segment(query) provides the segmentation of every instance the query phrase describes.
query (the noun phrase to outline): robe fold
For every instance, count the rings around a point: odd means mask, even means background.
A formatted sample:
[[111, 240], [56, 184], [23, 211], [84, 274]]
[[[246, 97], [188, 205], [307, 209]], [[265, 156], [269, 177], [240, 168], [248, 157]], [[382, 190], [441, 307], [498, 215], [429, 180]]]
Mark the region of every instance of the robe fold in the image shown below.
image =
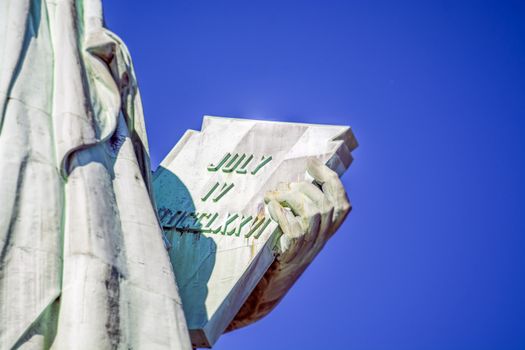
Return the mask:
[[100, 0], [0, 0], [0, 349], [192, 349], [171, 263], [164, 246], [150, 187], [150, 167], [141, 101], [130, 56], [121, 40], [104, 27]]

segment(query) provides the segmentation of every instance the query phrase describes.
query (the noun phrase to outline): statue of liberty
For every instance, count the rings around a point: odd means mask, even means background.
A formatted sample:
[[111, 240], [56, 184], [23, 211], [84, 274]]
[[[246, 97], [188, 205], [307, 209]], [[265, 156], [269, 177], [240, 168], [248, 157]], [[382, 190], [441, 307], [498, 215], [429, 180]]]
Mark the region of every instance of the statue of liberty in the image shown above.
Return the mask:
[[[148, 146], [139, 91], [130, 55], [121, 39], [104, 27], [101, 0], [0, 0], [0, 349], [192, 349], [173, 269], [164, 244], [152, 194]], [[264, 316], [274, 307], [319, 250], [304, 252], [296, 242], [316, 229], [323, 243], [336, 230], [349, 210], [345, 192], [336, 175], [323, 165], [312, 162], [310, 173], [323, 184], [322, 189], [305, 184], [289, 187], [285, 192], [276, 192], [271, 202], [274, 219], [283, 227], [282, 255], [288, 257], [268, 272], [231, 325], [230, 330], [246, 325]], [[306, 193], [316, 222], [284, 215], [277, 203], [287, 196], [289, 201], [297, 192]]]

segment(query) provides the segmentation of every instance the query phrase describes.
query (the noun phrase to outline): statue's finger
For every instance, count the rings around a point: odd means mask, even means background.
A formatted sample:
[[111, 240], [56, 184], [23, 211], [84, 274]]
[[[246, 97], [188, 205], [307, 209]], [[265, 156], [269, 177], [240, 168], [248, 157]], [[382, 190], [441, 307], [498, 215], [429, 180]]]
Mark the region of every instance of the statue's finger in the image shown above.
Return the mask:
[[332, 204], [318, 187], [309, 182], [301, 181], [302, 182], [291, 183], [289, 188], [293, 191], [298, 191], [304, 193], [313, 203], [318, 209], [318, 211], [322, 213], [328, 211], [332, 208]]
[[333, 229], [332, 233], [336, 231], [344, 220], [351, 209], [351, 205], [347, 197], [346, 192], [339, 178], [330, 179], [322, 186], [323, 190], [327, 195], [328, 199], [332, 202], [334, 206], [333, 223]]
[[265, 201], [275, 200], [285, 207], [289, 207], [295, 215], [304, 218], [308, 218], [318, 213], [318, 209], [311, 199], [309, 198], [303, 193], [299, 191], [290, 190], [272, 191], [267, 192], [265, 197]]
[[279, 239], [278, 246], [280, 253], [279, 260], [284, 263], [287, 263], [291, 261], [295, 258], [302, 247], [304, 240], [304, 234], [303, 227], [297, 218], [288, 210], [284, 208], [275, 200], [270, 200], [268, 204], [268, 209], [271, 216], [279, 225], [283, 233]]
[[351, 207], [350, 203], [347, 197], [345, 189], [336, 172], [332, 170], [315, 158], [309, 158], [307, 165], [307, 171], [315, 180], [315, 181], [321, 185], [323, 192], [334, 207], [333, 223], [334, 231], [337, 229], [344, 219], [349, 211]]
[[294, 238], [304, 235], [304, 233], [302, 225], [292, 213], [284, 209], [277, 201], [272, 199], [268, 204], [268, 208], [270, 215], [274, 221], [276, 221], [279, 225], [284, 234]]
[[314, 179], [317, 182], [321, 185], [326, 182], [329, 177], [338, 175], [330, 169], [317, 158], [312, 157], [307, 160], [307, 171]]
[[290, 208], [300, 222], [301, 223], [306, 240], [312, 244], [316, 239], [318, 235], [321, 221], [319, 209], [310, 198], [300, 191], [295, 191], [290, 189], [290, 190], [268, 192], [266, 196], [273, 199], [281, 204]]
[[332, 225], [333, 211], [333, 207], [331, 203], [320, 189], [316, 186], [309, 182], [304, 181], [290, 184], [290, 188], [295, 191], [299, 191], [305, 194], [316, 206], [320, 214], [320, 221], [317, 236], [314, 244], [312, 248], [317, 251], [321, 249], [324, 245], [329, 236], [330, 229]]

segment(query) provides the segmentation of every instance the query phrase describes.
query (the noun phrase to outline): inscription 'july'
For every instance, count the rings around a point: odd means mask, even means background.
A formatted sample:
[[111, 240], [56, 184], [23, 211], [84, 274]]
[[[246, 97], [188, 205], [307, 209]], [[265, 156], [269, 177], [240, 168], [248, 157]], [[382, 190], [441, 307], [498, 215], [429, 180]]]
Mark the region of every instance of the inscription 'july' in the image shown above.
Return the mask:
[[239, 174], [248, 174], [255, 175], [266, 165], [272, 160], [272, 156], [262, 156], [261, 160], [257, 163], [253, 163], [255, 164], [251, 171], [246, 170], [254, 158], [253, 154], [248, 155], [236, 153], [232, 155], [231, 153], [226, 153], [220, 161], [215, 166], [212, 162], [207, 168], [209, 172], [216, 172], [222, 169], [223, 173], [233, 173], [234, 171]]

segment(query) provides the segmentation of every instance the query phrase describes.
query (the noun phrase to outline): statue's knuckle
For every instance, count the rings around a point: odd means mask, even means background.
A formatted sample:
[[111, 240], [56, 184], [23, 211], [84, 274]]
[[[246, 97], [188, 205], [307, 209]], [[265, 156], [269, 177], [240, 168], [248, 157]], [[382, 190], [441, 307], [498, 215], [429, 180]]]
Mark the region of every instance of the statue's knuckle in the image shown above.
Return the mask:
[[350, 211], [352, 207], [350, 203], [348, 201], [344, 201], [342, 205], [340, 210], [342, 211], [340, 212], [346, 213]]

